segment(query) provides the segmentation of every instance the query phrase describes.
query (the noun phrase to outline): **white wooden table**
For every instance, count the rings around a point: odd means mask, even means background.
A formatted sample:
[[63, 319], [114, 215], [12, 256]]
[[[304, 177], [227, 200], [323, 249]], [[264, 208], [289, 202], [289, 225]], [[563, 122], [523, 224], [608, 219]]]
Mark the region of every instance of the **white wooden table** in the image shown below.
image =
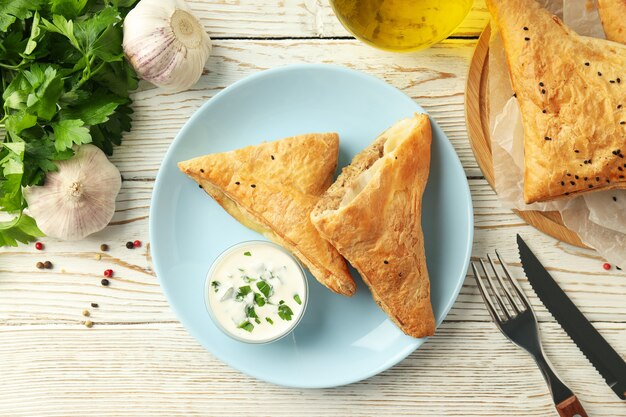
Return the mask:
[[[144, 84], [134, 95], [134, 128], [112, 158], [125, 177], [113, 221], [105, 230], [77, 243], [44, 239], [46, 250], [38, 253], [32, 245], [0, 251], [0, 416], [202, 415], [341, 416], [556, 416], [546, 386], [531, 359], [505, 340], [490, 321], [471, 277], [467, 279], [457, 302], [435, 336], [396, 367], [366, 381], [335, 389], [315, 390], [287, 389], [258, 381], [229, 368], [207, 353], [180, 325], [166, 301], [153, 271], [149, 251], [148, 214], [155, 174], [173, 137], [199, 106], [223, 88], [248, 75], [264, 69], [299, 62], [339, 64], [381, 77], [423, 105], [445, 130], [463, 162], [473, 195], [476, 227], [473, 254], [479, 257], [498, 248], [507, 259], [518, 262], [514, 236], [520, 232], [533, 248], [541, 249], [540, 258], [573, 300], [621, 355], [626, 355], [626, 272], [602, 270], [603, 260], [594, 252], [559, 243], [528, 226], [508, 210], [502, 208], [477, 166], [469, 146], [464, 118], [463, 94], [469, 59], [488, 14], [481, 0], [453, 37], [426, 51], [404, 55], [379, 52], [352, 39], [338, 24], [325, 0], [195, 0], [190, 3], [214, 40], [214, 52], [199, 83], [190, 91], [172, 95]], [[580, 397], [590, 416], [626, 416], [626, 409], [530, 291], [538, 315], [547, 353], [560, 373]], [[109, 288], [99, 285], [104, 268], [116, 270]], [[139, 239], [145, 243], [141, 249], [127, 250], [124, 242]], [[90, 309], [93, 328], [84, 327], [82, 309]], [[34, 264], [49, 259], [55, 269], [38, 271]], [[112, 249], [100, 258], [99, 244], [108, 243]], [[513, 263], [515, 273], [521, 277], [520, 263]]]

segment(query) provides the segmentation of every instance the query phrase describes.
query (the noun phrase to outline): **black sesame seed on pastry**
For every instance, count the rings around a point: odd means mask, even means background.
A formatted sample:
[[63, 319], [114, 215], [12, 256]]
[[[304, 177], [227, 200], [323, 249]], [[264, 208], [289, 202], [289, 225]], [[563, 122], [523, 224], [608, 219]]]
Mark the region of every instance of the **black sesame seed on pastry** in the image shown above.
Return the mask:
[[626, 46], [614, 42], [581, 36], [577, 34], [533, 0], [487, 0], [487, 5], [503, 39], [511, 81], [520, 106], [524, 130], [525, 170], [524, 194], [526, 203], [551, 200], [585, 192], [616, 188], [626, 188], [626, 85]]

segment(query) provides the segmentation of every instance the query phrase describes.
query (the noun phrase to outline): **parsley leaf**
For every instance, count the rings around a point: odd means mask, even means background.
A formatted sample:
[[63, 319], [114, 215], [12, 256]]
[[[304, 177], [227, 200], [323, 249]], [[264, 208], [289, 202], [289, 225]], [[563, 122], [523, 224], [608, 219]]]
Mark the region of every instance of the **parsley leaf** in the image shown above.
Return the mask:
[[272, 290], [271, 285], [264, 281], [260, 281], [256, 283], [256, 285], [260, 292], [267, 298], [269, 298], [271, 291]]
[[3, 10], [0, 14], [0, 32], [6, 32], [10, 25], [18, 19], [23, 20], [32, 16], [32, 10], [38, 10], [45, 2], [42, 0], [0, 0], [0, 10]]
[[266, 300], [265, 299], [262, 295], [258, 293], [254, 293], [254, 302], [260, 307], [264, 306], [266, 304]]
[[258, 316], [255, 311], [254, 306], [246, 306], [245, 310], [246, 316], [246, 317], [253, 318], [258, 318]]
[[241, 288], [240, 286], [236, 295], [235, 298], [237, 301], [243, 301], [243, 300], [247, 294], [249, 294], [252, 290], [250, 286], [242, 286]]
[[36, 240], [37, 237], [45, 236], [38, 228], [33, 218], [23, 214], [10, 221], [9, 222], [0, 222], [0, 246], [17, 246], [17, 242], [26, 243]]
[[292, 320], [293, 312], [290, 307], [285, 304], [281, 304], [278, 308], [278, 314], [280, 318], [284, 320], [288, 321]]
[[250, 332], [254, 329], [254, 325], [248, 321], [244, 321], [237, 327], [249, 332]]
[[84, 121], [77, 119], [72, 119], [68, 120], [63, 120], [52, 124], [55, 138], [55, 147], [57, 151], [62, 151], [70, 148], [75, 144], [79, 145], [91, 142], [91, 136], [88, 129], [84, 126]]

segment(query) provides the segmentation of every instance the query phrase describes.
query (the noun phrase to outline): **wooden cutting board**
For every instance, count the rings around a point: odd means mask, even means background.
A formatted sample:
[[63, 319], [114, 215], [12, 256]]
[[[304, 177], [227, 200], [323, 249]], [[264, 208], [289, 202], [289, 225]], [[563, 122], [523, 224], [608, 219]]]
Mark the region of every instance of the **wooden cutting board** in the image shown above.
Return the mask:
[[[465, 95], [465, 110], [470, 142], [473, 151], [477, 161], [486, 179], [495, 191], [495, 186], [489, 124], [487, 83], [489, 71], [488, 64], [489, 42], [491, 32], [489, 24], [483, 32], [480, 37], [470, 64]], [[512, 210], [529, 224], [541, 231], [559, 240], [581, 247], [586, 247], [576, 233], [564, 226], [561, 216], [558, 212], [522, 211]]]

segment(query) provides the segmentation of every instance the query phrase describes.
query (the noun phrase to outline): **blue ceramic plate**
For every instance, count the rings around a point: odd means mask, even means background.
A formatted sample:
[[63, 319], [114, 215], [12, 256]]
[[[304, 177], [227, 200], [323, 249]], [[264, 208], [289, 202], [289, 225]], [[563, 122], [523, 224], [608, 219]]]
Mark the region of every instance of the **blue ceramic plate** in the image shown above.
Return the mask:
[[[184, 126], [167, 152], [156, 180], [150, 212], [151, 251], [157, 275], [171, 306], [185, 327], [211, 353], [229, 365], [251, 376], [280, 385], [305, 388], [338, 386], [358, 381], [382, 372], [399, 362], [426, 341], [405, 336], [376, 305], [357, 273], [353, 271], [358, 287], [356, 295], [349, 299], [332, 293], [307, 274], [310, 292], [308, 309], [298, 327], [287, 337], [269, 345], [250, 345], [235, 341], [222, 333], [209, 318], [203, 298], [206, 273], [214, 259], [225, 249], [243, 240], [260, 239], [259, 235], [236, 222], [177, 168], [177, 162], [208, 153], [221, 152], [302, 133], [334, 131], [340, 134], [339, 168], [344, 166], [384, 130], [398, 120], [424, 110], [403, 93], [376, 78], [343, 68], [324, 65], [296, 65], [260, 72], [228, 87], [203, 105]], [[424, 198], [423, 220], [427, 260], [431, 283], [431, 297], [437, 324], [441, 323], [456, 299], [465, 276], [470, 256], [473, 230], [472, 204], [468, 184], [460, 162], [446, 136], [433, 120], [433, 139], [431, 172]]]

